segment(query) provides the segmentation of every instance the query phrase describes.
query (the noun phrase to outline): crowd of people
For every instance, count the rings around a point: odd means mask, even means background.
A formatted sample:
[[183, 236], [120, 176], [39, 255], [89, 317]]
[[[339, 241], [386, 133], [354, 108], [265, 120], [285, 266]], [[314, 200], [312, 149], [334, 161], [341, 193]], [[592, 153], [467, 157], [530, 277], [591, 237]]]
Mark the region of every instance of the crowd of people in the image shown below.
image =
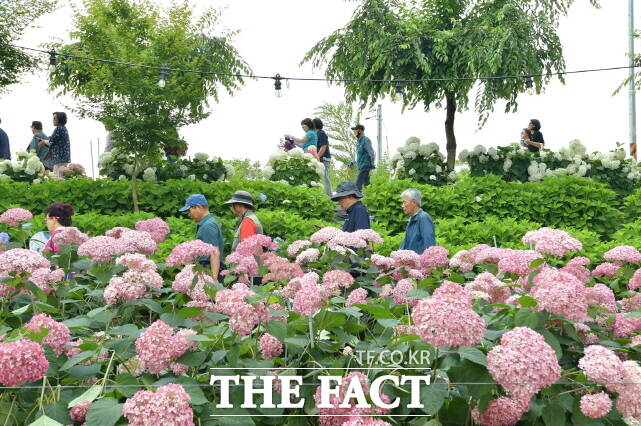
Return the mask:
[[[54, 112], [52, 122], [54, 129], [49, 137], [43, 131], [43, 124], [39, 121], [32, 121], [31, 126], [32, 137], [26, 148], [27, 151], [34, 150], [45, 168], [46, 173], [53, 173], [59, 176], [59, 170], [64, 166], [71, 162], [70, 138], [66, 127], [67, 121], [67, 116], [65, 112]], [[10, 142], [7, 134], [4, 130], [0, 128], [0, 160], [11, 160]]]

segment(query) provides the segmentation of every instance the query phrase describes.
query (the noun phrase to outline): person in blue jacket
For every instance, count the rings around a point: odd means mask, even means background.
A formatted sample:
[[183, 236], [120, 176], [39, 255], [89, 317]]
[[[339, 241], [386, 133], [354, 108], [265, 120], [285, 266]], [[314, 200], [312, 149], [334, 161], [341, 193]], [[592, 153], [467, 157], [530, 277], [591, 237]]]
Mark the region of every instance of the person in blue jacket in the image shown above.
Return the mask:
[[421, 193], [417, 189], [411, 188], [406, 190], [401, 194], [403, 211], [410, 217], [407, 224], [405, 237], [400, 247], [401, 250], [410, 250], [415, 252], [421, 254], [428, 248], [436, 245], [435, 228], [431, 216], [421, 208]]
[[363, 196], [354, 183], [349, 181], [338, 184], [337, 192], [332, 195], [331, 199], [334, 201], [346, 212], [347, 216], [343, 227], [343, 231], [348, 232], [353, 232], [362, 229], [370, 229], [370, 216], [365, 206], [359, 201]]
[[[9, 140], [7, 133], [2, 129], [0, 127], [0, 160], [10, 160], [11, 156]], [[0, 122], [1, 124], [1, 119]]]

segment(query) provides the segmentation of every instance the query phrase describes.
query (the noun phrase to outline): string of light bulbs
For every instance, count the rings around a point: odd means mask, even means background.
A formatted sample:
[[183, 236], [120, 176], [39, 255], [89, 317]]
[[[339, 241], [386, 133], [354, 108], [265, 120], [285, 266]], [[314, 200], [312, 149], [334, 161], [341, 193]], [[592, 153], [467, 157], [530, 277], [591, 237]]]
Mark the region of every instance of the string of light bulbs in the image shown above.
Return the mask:
[[55, 50], [46, 50], [10, 44], [12, 47], [49, 55], [49, 65], [48, 70], [53, 73], [56, 69], [58, 56], [70, 59], [90, 61], [154, 70], [158, 71], [160, 76], [158, 86], [162, 88], [166, 87], [170, 72], [191, 73], [197, 73], [203, 75], [214, 75], [228, 77], [274, 80], [274, 86], [277, 97], [282, 97], [282, 84], [284, 80], [289, 88], [289, 81], [302, 81], [334, 83], [364, 82], [377, 83], [390, 83], [394, 85], [395, 95], [403, 96], [405, 84], [412, 83], [455, 81], [471, 81], [519, 79], [523, 79], [527, 93], [531, 95], [534, 93], [534, 77], [555, 76], [585, 73], [600, 72], [637, 68], [641, 66], [639, 61], [632, 65], [554, 72], [534, 74], [482, 76], [476, 77], [435, 77], [416, 79], [375, 79], [341, 78], [336, 79], [313, 77], [291, 77], [281, 76], [278, 72], [275, 76], [235, 73], [230, 73], [174, 68], [167, 65], [159, 66], [139, 64], [115, 60], [96, 58], [56, 52]]

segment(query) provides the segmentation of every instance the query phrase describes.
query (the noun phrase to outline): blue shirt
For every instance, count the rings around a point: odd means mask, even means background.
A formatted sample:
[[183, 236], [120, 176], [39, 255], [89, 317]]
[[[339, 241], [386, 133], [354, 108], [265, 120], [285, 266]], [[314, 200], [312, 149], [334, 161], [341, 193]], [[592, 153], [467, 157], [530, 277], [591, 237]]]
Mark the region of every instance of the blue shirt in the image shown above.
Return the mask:
[[370, 229], [370, 219], [369, 214], [365, 206], [359, 201], [358, 201], [346, 210], [348, 216], [343, 227], [343, 231], [348, 232], [353, 232], [360, 229]]
[[317, 136], [316, 132], [310, 129], [306, 132], [305, 136], [306, 136], [308, 140], [302, 145], [302, 149], [304, 150], [308, 150], [308, 148], [312, 146], [316, 147], [317, 143]]
[[0, 159], [11, 159], [10, 147], [9, 143], [9, 139], [7, 134], [4, 130], [0, 129]]
[[[224, 257], [224, 242], [221, 227], [211, 214], [208, 214], [199, 221], [197, 225], [197, 229], [196, 238], [204, 242], [215, 246], [219, 249], [221, 264]], [[201, 257], [199, 262], [206, 264], [210, 263], [210, 257]]]
[[429, 214], [420, 209], [410, 218], [407, 225], [405, 237], [400, 247], [401, 250], [411, 250], [419, 254], [421, 254], [428, 248], [436, 245], [435, 231], [433, 221]]

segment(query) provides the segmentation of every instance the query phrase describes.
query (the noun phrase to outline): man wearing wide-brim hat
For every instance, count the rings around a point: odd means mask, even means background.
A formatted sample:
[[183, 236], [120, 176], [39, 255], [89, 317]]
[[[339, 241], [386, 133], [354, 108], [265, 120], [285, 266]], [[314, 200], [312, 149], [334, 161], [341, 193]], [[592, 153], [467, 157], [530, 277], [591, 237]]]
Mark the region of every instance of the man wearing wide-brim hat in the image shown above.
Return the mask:
[[370, 219], [369, 214], [366, 208], [360, 201], [363, 196], [354, 182], [344, 182], [338, 185], [336, 193], [332, 195], [331, 199], [337, 203], [347, 214], [347, 218], [343, 226], [343, 231], [348, 232], [353, 232], [360, 229], [370, 229]]
[[233, 252], [240, 242], [256, 234], [263, 234], [263, 228], [258, 217], [254, 214], [255, 207], [253, 197], [249, 192], [240, 190], [235, 192], [232, 197], [223, 205], [230, 205], [235, 216], [239, 218], [237, 222], [232, 247]]

